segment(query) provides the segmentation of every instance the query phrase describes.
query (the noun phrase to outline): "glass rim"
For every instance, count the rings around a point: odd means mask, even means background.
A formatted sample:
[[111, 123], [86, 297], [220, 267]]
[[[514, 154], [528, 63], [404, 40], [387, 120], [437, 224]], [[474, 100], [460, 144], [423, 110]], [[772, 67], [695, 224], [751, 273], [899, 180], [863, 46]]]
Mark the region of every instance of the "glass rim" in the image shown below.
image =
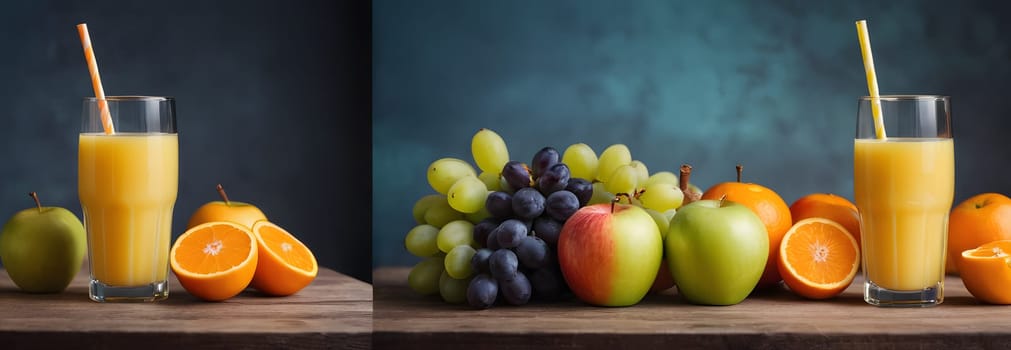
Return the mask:
[[[904, 95], [880, 95], [877, 99], [881, 101], [924, 101], [935, 100], [933, 101], [946, 100], [944, 101], [950, 100], [950, 96], [944, 95], [926, 95], [906, 94]], [[874, 99], [869, 96], [861, 96], [858, 100], [865, 101], [870, 101]]]
[[[106, 96], [104, 100], [107, 101], [150, 101], [155, 102], [170, 101], [174, 100], [174, 97], [168, 96], [156, 96], [134, 95], [125, 95], [121, 96]], [[85, 97], [84, 100], [90, 102], [94, 102], [100, 100], [96, 97]]]

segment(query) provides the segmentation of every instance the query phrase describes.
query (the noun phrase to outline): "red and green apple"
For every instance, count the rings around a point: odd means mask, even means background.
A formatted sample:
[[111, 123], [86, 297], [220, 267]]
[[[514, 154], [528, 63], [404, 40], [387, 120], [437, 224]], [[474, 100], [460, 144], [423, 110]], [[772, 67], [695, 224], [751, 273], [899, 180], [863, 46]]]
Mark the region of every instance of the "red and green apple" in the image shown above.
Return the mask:
[[663, 243], [659, 229], [651, 216], [639, 206], [613, 203], [591, 205], [581, 208], [567, 220], [560, 234], [557, 253], [562, 273], [569, 287], [580, 300], [593, 305], [604, 306], [629, 306], [638, 303], [646, 294], [654, 282], [663, 256]]

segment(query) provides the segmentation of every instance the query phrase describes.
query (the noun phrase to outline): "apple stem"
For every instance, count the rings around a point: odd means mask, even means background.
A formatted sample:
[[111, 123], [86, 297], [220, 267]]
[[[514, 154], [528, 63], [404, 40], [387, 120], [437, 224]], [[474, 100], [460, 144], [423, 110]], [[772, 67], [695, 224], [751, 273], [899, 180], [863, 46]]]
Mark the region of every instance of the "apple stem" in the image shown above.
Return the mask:
[[736, 165], [737, 177], [737, 181], [738, 183], [742, 182], [742, 178], [743, 166], [742, 164], [738, 164]]
[[619, 203], [622, 197], [625, 197], [628, 201], [630, 205], [631, 203], [631, 196], [627, 193], [617, 193], [611, 202], [611, 213], [614, 213], [614, 208], [616, 203]]
[[687, 191], [689, 183], [689, 178], [692, 170], [692, 166], [688, 164], [683, 164], [680, 168], [679, 188], [683, 191]]
[[226, 206], [230, 206], [229, 200], [226, 193], [221, 184], [217, 184], [216, 188], [219, 194], [222, 198], [226, 205]]
[[702, 194], [695, 190], [689, 189], [689, 181], [692, 169], [692, 166], [688, 164], [683, 164], [680, 169], [680, 173], [679, 186], [681, 190], [684, 195], [684, 199], [682, 205], [685, 205], [691, 203], [700, 199]]
[[727, 195], [725, 194], [723, 194], [720, 199], [720, 202], [719, 207], [721, 207], [721, 208], [725, 206], [726, 199]]
[[42, 212], [42, 207], [39, 199], [37, 193], [33, 191], [29, 193], [29, 196], [33, 198], [35, 202], [40, 213]]

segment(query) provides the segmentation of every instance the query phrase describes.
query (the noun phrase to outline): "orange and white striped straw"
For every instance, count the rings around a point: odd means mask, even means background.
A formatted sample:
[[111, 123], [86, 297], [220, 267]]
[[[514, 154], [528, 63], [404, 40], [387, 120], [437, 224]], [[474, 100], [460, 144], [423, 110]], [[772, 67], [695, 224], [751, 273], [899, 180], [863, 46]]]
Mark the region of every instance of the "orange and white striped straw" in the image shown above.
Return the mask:
[[81, 23], [76, 26], [78, 30], [84, 53], [87, 62], [100, 112], [103, 128], [105, 134], [114, 134], [115, 130], [109, 110], [104, 91], [102, 86], [97, 63], [92, 46], [86, 23]]

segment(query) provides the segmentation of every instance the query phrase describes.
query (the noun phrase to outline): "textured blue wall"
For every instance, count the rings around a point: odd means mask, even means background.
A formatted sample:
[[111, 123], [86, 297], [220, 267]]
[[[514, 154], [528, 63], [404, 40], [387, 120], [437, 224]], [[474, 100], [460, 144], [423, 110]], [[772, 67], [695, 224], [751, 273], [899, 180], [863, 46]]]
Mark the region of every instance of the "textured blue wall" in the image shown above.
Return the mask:
[[0, 177], [0, 221], [33, 204], [26, 193], [38, 190], [45, 205], [63, 206], [81, 215], [77, 192], [77, 144], [83, 97], [93, 94], [75, 24], [88, 22], [107, 95], [167, 95], [176, 97], [180, 150], [180, 183], [173, 224], [174, 235], [180, 234], [190, 215], [204, 202], [218, 199], [214, 186], [222, 182], [233, 200], [255, 203], [271, 220], [290, 230], [314, 251], [320, 264], [366, 280], [371, 280], [368, 248], [371, 238], [367, 225], [342, 225], [368, 215], [369, 208], [351, 200], [341, 200], [354, 192], [352, 183], [367, 188], [368, 182], [342, 164], [368, 164], [368, 108], [370, 76], [369, 4], [360, 2], [300, 1], [295, 4], [283, 1], [51, 1], [5, 1], [0, 16]]
[[416, 262], [402, 247], [403, 236], [414, 225], [410, 212], [415, 199], [432, 192], [425, 179], [425, 167], [436, 158], [451, 156], [470, 160], [469, 139], [479, 127], [493, 128], [505, 138], [513, 159], [529, 162], [533, 152], [546, 145], [562, 149], [575, 142], [586, 142], [599, 152], [612, 143], [625, 143], [653, 171], [674, 169], [683, 162], [695, 165], [694, 182], [704, 187], [734, 179], [734, 164], [745, 164], [745, 180], [764, 184], [779, 192], [788, 203], [811, 192], [833, 192], [852, 198], [852, 144], [857, 97], [867, 94], [854, 20], [868, 19], [882, 93], [927, 93], [952, 95], [956, 146], [956, 202], [980, 192], [1011, 193], [1007, 173], [1011, 150], [1006, 141], [1011, 107], [1011, 27], [1008, 6], [946, 1], [776, 1], [772, 2], [694, 1], [439, 1], [376, 0], [373, 7], [373, 265], [404, 265]]

